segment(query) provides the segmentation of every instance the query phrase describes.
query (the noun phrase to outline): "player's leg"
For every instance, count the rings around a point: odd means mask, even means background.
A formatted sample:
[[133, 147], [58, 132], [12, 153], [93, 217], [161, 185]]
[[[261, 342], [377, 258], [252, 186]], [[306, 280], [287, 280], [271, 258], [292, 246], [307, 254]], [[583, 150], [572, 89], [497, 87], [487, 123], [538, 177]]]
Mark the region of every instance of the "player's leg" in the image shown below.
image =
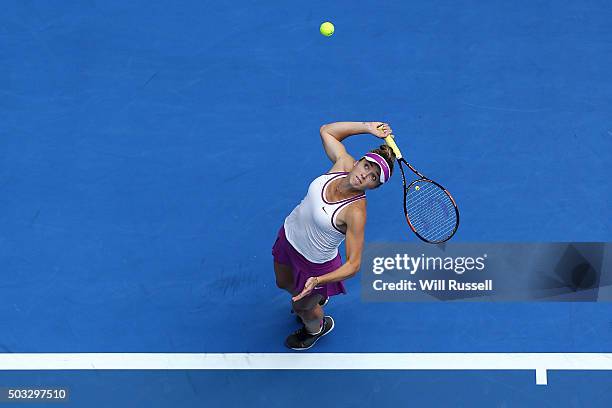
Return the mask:
[[306, 350], [312, 347], [318, 339], [330, 332], [334, 327], [334, 322], [331, 316], [324, 316], [323, 309], [318, 303], [322, 298], [322, 295], [315, 294], [306, 297], [296, 302], [293, 302], [293, 307], [304, 322], [304, 326], [286, 338], [285, 345], [293, 350]]
[[276, 280], [276, 284], [278, 288], [283, 289], [292, 294], [293, 289], [294, 285], [293, 273], [291, 267], [287, 265], [282, 264], [275, 261], [274, 264], [274, 269]]
[[323, 297], [318, 294], [312, 294], [301, 299], [297, 302], [293, 302], [293, 309], [303, 322], [308, 332], [312, 334], [318, 333], [322, 326], [324, 314], [323, 309], [319, 304], [319, 303]]

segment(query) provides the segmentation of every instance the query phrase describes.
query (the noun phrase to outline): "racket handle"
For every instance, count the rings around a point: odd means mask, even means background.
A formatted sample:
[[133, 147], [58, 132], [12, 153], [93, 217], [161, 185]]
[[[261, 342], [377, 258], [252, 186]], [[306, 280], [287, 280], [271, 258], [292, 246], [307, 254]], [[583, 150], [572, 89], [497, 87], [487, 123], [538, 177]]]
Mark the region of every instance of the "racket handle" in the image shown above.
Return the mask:
[[393, 135], [389, 135], [391, 136], [388, 136], [384, 139], [386, 143], [394, 152], [398, 160], [402, 158], [403, 157], [400, 150], [396, 144], [394, 140]]

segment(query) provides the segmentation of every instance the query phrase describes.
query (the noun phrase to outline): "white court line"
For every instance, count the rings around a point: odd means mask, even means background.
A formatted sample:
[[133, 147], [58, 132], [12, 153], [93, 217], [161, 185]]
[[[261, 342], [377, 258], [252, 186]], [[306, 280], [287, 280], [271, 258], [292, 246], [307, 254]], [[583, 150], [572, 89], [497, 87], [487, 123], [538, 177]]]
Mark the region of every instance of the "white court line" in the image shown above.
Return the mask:
[[0, 370], [229, 370], [407, 370], [536, 370], [536, 384], [547, 385], [547, 370], [612, 370], [612, 353], [24, 353], [0, 354]]
[[547, 370], [545, 369], [536, 369], [536, 384], [539, 385], [547, 385]]

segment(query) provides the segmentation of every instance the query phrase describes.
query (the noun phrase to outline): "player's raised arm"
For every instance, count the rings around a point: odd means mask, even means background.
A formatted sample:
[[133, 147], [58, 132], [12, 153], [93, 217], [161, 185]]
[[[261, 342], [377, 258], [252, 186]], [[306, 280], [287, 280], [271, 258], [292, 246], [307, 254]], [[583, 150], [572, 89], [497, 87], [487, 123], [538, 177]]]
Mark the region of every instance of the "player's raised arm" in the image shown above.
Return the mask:
[[[390, 127], [386, 124], [382, 122], [336, 122], [324, 125], [320, 129], [320, 133], [325, 152], [332, 162], [335, 163], [347, 153], [346, 149], [341, 142], [346, 138], [352, 135], [368, 133], [372, 134], [380, 138], [384, 138], [390, 134]], [[380, 125], [385, 125], [384, 127]]]

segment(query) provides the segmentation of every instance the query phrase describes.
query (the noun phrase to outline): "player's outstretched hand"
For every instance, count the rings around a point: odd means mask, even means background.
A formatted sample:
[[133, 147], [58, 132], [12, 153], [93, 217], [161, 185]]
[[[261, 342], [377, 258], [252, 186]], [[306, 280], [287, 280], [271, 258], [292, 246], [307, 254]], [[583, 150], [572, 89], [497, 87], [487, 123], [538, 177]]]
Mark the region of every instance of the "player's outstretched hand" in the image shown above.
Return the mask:
[[301, 293], [291, 299], [295, 302], [309, 295], [312, 291], [317, 285], [318, 281], [317, 277], [310, 277], [306, 282], [304, 288]]

